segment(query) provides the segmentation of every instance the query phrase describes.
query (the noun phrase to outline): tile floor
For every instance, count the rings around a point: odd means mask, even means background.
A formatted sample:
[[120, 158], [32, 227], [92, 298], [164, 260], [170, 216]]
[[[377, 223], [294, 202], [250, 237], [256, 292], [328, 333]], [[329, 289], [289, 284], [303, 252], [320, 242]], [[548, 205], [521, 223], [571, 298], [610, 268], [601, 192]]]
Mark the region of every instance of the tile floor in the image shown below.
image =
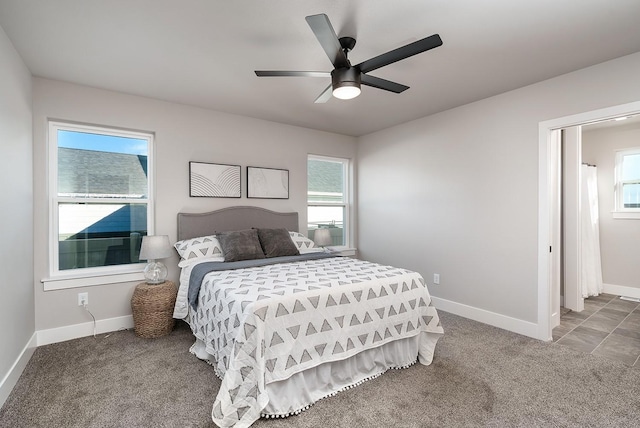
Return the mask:
[[575, 350], [592, 354], [619, 361], [640, 370], [640, 303], [622, 300], [617, 296], [609, 294], [603, 294], [585, 299], [585, 310], [579, 313], [568, 310], [562, 312], [560, 325], [553, 329], [553, 340], [556, 344], [569, 347]]

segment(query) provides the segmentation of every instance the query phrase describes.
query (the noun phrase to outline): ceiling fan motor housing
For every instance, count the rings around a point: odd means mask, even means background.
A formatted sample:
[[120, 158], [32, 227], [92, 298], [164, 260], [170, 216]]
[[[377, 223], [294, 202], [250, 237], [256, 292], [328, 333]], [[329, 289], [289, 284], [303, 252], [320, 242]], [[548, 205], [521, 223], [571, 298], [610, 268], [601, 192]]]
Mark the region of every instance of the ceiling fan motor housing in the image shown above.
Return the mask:
[[334, 69], [331, 73], [332, 81], [332, 86], [334, 90], [340, 87], [349, 86], [357, 87], [359, 88], [361, 84], [361, 74], [359, 70], [355, 67], [342, 67]]

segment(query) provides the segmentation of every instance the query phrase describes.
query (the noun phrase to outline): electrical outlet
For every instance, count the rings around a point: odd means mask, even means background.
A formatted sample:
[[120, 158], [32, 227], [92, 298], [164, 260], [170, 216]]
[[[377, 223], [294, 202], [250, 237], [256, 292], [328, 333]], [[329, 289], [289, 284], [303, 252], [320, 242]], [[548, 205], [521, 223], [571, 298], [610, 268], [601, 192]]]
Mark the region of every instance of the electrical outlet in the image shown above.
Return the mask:
[[433, 279], [433, 283], [437, 285], [441, 284], [440, 283], [440, 275], [436, 273], [434, 273]]
[[78, 293], [78, 306], [83, 306], [88, 305], [88, 292], [84, 292], [82, 293]]

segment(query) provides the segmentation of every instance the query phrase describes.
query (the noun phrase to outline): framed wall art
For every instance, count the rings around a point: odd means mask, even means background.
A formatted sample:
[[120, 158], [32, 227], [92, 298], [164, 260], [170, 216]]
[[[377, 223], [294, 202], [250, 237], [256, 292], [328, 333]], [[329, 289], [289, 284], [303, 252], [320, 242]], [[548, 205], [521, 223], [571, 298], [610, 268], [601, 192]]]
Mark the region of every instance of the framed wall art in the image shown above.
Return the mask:
[[285, 199], [289, 199], [289, 171], [281, 169], [253, 167], [247, 166], [247, 198]]
[[237, 198], [241, 198], [241, 167], [238, 165], [232, 165], [196, 162], [189, 162], [190, 192], [190, 197], [216, 197]]

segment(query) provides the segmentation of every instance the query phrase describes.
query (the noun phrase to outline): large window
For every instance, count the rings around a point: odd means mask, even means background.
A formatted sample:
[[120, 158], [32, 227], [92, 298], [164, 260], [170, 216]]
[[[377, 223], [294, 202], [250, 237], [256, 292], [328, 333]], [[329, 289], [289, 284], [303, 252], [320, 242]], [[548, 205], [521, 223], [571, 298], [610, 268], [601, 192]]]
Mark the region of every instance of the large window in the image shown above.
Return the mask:
[[151, 173], [153, 136], [149, 134], [114, 129], [57, 122], [49, 122], [49, 166], [50, 170], [49, 193], [52, 214], [50, 225], [51, 235], [50, 262], [52, 279], [59, 275], [88, 276], [128, 272], [140, 270], [139, 254], [142, 237], [152, 233], [153, 206]]
[[616, 211], [624, 213], [640, 213], [640, 148], [635, 148], [616, 152], [616, 181], [615, 185], [616, 205]]
[[320, 228], [329, 229], [331, 238], [331, 246], [344, 247], [349, 245], [349, 159], [333, 158], [309, 155], [308, 160], [308, 235], [310, 239], [314, 238], [315, 230]]

